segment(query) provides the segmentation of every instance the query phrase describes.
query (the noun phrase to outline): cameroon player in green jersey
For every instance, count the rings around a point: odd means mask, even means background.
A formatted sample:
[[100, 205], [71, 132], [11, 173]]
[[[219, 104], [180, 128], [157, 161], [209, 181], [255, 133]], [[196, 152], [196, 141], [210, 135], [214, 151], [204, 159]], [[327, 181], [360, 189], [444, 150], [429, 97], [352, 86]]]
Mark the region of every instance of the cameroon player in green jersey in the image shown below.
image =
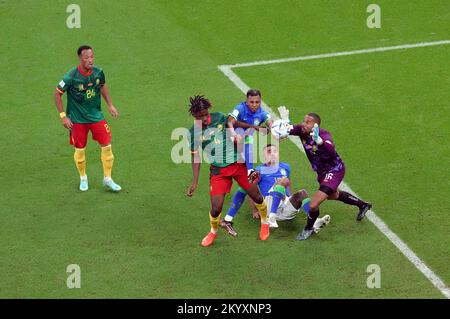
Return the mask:
[[212, 245], [216, 237], [220, 221], [220, 216], [226, 194], [230, 192], [233, 179], [236, 180], [240, 187], [245, 190], [254, 203], [261, 217], [260, 240], [267, 240], [269, 236], [269, 226], [267, 220], [267, 209], [266, 204], [257, 184], [248, 182], [247, 169], [244, 158], [239, 160], [236, 143], [243, 138], [227, 127], [228, 116], [220, 112], [209, 113], [209, 108], [213, 106], [208, 99], [201, 95], [197, 95], [190, 98], [189, 112], [195, 119], [194, 124], [190, 130], [189, 134], [193, 177], [193, 182], [187, 191], [186, 195], [190, 197], [193, 195], [198, 185], [201, 162], [202, 157], [199, 152], [201, 150], [207, 155], [210, 163], [210, 191], [211, 209], [209, 213], [210, 224], [211, 228], [209, 233], [201, 240], [201, 245], [205, 247]]
[[[84, 45], [78, 48], [77, 52], [80, 64], [67, 72], [57, 86], [55, 93], [55, 102], [62, 124], [70, 133], [70, 142], [75, 148], [74, 158], [76, 166], [80, 175], [80, 191], [88, 191], [88, 181], [86, 173], [86, 164], [85, 149], [87, 142], [87, 137], [90, 130], [93, 138], [101, 145], [101, 157], [104, 173], [103, 185], [108, 189], [117, 192], [122, 188], [112, 180], [111, 174], [114, 158], [111, 147], [111, 132], [102, 112], [101, 107], [101, 95], [104, 98], [108, 106], [109, 113], [116, 119], [119, 115], [117, 110], [114, 106], [109, 96], [104, 74], [102, 69], [94, 66], [94, 54], [93, 50], [90, 46]], [[67, 91], [67, 107], [65, 112], [63, 105], [62, 95]]]

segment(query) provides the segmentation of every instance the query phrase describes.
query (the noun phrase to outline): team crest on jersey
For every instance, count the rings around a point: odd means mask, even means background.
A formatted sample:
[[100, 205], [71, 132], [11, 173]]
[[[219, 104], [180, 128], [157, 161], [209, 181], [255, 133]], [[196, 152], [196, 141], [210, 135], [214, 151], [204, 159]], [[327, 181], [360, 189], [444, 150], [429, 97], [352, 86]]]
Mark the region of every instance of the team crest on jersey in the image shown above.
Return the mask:
[[258, 119], [254, 119], [254, 125], [259, 125], [260, 124], [260, 120]]
[[218, 130], [222, 130], [223, 129], [223, 125], [221, 124], [220, 124], [217, 126]]
[[312, 151], [315, 153], [317, 150], [317, 146], [315, 145], [312, 146]]
[[96, 81], [96, 85], [99, 85], [100, 81], [97, 77]]
[[286, 177], [287, 176], [287, 172], [283, 167], [280, 171], [282, 175]]
[[84, 90], [84, 86], [85, 85], [81, 84], [79, 86], [79, 91], [83, 91]]

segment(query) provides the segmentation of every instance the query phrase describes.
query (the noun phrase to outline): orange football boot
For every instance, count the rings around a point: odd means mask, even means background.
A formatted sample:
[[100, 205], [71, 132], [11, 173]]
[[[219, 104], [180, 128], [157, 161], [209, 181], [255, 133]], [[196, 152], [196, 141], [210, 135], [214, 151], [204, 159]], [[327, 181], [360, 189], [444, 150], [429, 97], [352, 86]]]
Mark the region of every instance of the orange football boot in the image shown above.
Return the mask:
[[203, 239], [201, 243], [202, 246], [205, 247], [212, 245], [214, 241], [217, 236], [218, 235], [211, 232], [209, 232]]
[[260, 234], [260, 239], [262, 240], [266, 240], [268, 239], [270, 234], [269, 231], [269, 225], [266, 223], [262, 224], [261, 223]]

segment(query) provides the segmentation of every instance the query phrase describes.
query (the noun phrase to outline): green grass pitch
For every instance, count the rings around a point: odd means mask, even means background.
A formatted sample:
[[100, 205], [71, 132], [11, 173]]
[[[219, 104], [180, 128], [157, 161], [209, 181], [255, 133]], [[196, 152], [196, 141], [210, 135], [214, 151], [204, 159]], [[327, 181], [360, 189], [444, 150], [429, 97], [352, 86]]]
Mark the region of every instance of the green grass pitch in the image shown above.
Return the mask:
[[[306, 221], [302, 218], [282, 223], [266, 243], [257, 239], [259, 224], [250, 218], [249, 206], [245, 204], [235, 220], [239, 236], [235, 241], [222, 231], [213, 246], [206, 249], [198, 245], [209, 228], [208, 165], [203, 164], [199, 187], [193, 199], [184, 196], [192, 176], [190, 164], [175, 164], [171, 161], [172, 129], [191, 126], [192, 120], [187, 111], [188, 96], [204, 92], [213, 102], [215, 111], [229, 112], [244, 96], [218, 69], [218, 65], [450, 39], [450, 5], [447, 0], [413, 1], [375, 1], [381, 8], [382, 29], [369, 29], [366, 25], [368, 0], [324, 1], [135, 1], [131, 2], [77, 1], [81, 8], [81, 29], [66, 28], [68, 1], [22, 1], [0, 0], [0, 26], [2, 30], [0, 97], [0, 150], [1, 158], [0, 181], [0, 298], [440, 298], [444, 297], [368, 219], [356, 224], [354, 207], [327, 201], [321, 211], [332, 215], [332, 222], [321, 234], [304, 243], [292, 240]], [[287, 105], [294, 121], [300, 121], [305, 112], [315, 111], [322, 115], [323, 127], [329, 129], [348, 168], [345, 180], [363, 199], [372, 200], [376, 213], [446, 284], [450, 283], [449, 190], [450, 45], [438, 46], [235, 69], [236, 73], [250, 86], [260, 88], [269, 106]], [[86, 194], [78, 191], [78, 178], [66, 130], [61, 126], [53, 101], [54, 88], [65, 72], [77, 63], [76, 48], [85, 42], [95, 47], [96, 63], [104, 69], [112, 100], [122, 115], [117, 121], [106, 115], [113, 133], [114, 177], [124, 190], [118, 194], [107, 193], [101, 186], [102, 171], [98, 146], [90, 139], [87, 150], [87, 167], [91, 188]], [[292, 164], [294, 188], [316, 189], [315, 177], [304, 155], [290, 142], [281, 144], [281, 159]], [[67, 289], [66, 266], [77, 263], [81, 269], [81, 289]], [[381, 289], [367, 289], [367, 268], [372, 263], [381, 267]]]

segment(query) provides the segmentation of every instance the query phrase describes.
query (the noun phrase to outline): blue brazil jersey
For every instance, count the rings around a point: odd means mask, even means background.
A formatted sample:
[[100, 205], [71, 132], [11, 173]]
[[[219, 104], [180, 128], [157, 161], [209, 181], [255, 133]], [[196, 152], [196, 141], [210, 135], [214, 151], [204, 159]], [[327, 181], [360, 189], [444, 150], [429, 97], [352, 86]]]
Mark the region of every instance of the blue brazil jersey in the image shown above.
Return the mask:
[[[288, 179], [290, 176], [290, 166], [288, 163], [280, 162], [279, 165], [271, 166], [264, 164], [257, 166], [256, 169], [260, 174], [260, 179], [258, 183], [261, 192], [264, 197], [268, 195], [269, 191], [275, 183], [277, 178], [287, 177]], [[290, 196], [289, 192], [286, 188], [286, 196]]]
[[[244, 101], [237, 105], [236, 105], [232, 112], [228, 115], [234, 117], [238, 121], [246, 123], [252, 125], [259, 126], [267, 122], [270, 118], [270, 114], [265, 111], [260, 107], [255, 111], [257, 112], [252, 112], [248, 106], [247, 107], [246, 101]], [[254, 161], [253, 158], [253, 139], [254, 129], [245, 130], [241, 128], [237, 128], [235, 133], [245, 136], [244, 142], [245, 146], [244, 152], [245, 152], [244, 158], [248, 169], [252, 169]]]
[[254, 114], [247, 105], [245, 101], [244, 101], [237, 105], [236, 105], [232, 112], [228, 114], [233, 117], [237, 120], [252, 125], [259, 126], [266, 122], [266, 121], [270, 119], [270, 114], [264, 111], [260, 106]]

